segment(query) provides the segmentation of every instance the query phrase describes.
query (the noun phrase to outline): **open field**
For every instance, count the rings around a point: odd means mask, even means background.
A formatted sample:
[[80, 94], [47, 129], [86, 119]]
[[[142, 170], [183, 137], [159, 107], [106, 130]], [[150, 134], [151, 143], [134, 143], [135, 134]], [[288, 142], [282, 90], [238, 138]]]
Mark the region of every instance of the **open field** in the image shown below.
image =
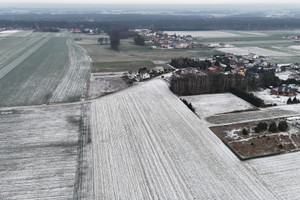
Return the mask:
[[[97, 45], [97, 38], [91, 38], [94, 42], [94, 44], [87, 44], [82, 44], [82, 41], [77, 43], [86, 49], [89, 55], [92, 58], [93, 62], [106, 62], [129, 61], [133, 61], [156, 60], [169, 61], [173, 58], [178, 57], [195, 57], [199, 58], [199, 57], [203, 58], [210, 57], [216, 54], [220, 54], [220, 52], [215, 50], [207, 49], [192, 49], [188, 50], [184, 49], [159, 49], [153, 50], [151, 46], [154, 44], [142, 46], [135, 45], [132, 39], [127, 39], [121, 40], [120, 51], [118, 52], [111, 50], [109, 46], [105, 45]], [[83, 37], [89, 37], [88, 35]]]
[[299, 187], [300, 171], [300, 151], [295, 153], [291, 153], [283, 155], [271, 157], [260, 159], [256, 159], [245, 162], [245, 165], [249, 165], [249, 169], [254, 171], [256, 175], [260, 176], [262, 180], [269, 189], [273, 191], [273, 193], [281, 199], [285, 199], [294, 200], [300, 199]]
[[270, 50], [257, 47], [249, 46], [247, 47], [242, 47], [224, 48], [219, 48], [216, 50], [222, 51], [226, 53], [232, 53], [236, 55], [247, 55], [250, 53], [252, 53], [263, 56], [293, 56], [290, 54], [278, 51]]
[[91, 107], [92, 113], [92, 134], [94, 157], [94, 171], [95, 199], [277, 199], [274, 195], [254, 173], [248, 170], [216, 136], [174, 95], [170, 91], [167, 84], [161, 80], [153, 80], [112, 95], [107, 96], [93, 102]]
[[128, 87], [128, 83], [125, 82], [122, 77], [127, 75], [127, 73], [121, 72], [114, 73], [110, 72], [108, 73], [93, 73], [91, 74], [89, 87], [88, 96], [89, 98], [93, 98], [100, 97], [100, 96], [115, 92]]
[[1, 125], [0, 136], [0, 180], [0, 199], [72, 199], [85, 189], [85, 195], [87, 195], [85, 176], [81, 176], [83, 181], [80, 182], [78, 177], [82, 170], [79, 165], [81, 146], [80, 139], [84, 133], [84, 108], [88, 105], [72, 105], [68, 106], [46, 106], [23, 108], [8, 108], [0, 110], [0, 121]]
[[188, 103], [192, 103], [193, 109], [194, 107], [196, 113], [200, 118], [204, 118], [217, 114], [230, 112], [237, 111], [252, 109], [256, 109], [252, 105], [230, 93], [223, 93], [221, 94], [207, 94], [203, 95], [183, 96], [179, 97], [186, 100], [187, 100]]
[[93, 63], [92, 73], [99, 72], [116, 72], [133, 71], [137, 71], [139, 68], [144, 67], [148, 68], [149, 69], [155, 67], [155, 65], [152, 61], [148, 60], [143, 60], [145, 61], [127, 61], [109, 62], [101, 62]]
[[83, 94], [85, 94], [86, 82], [90, 66], [90, 59], [83, 48], [77, 45], [67, 37], [68, 32], [60, 33], [31, 33], [30, 35], [22, 37], [6, 37], [1, 40], [0, 53], [0, 106], [17, 106], [43, 104], [50, 102], [61, 102], [78, 101]]
[[84, 95], [87, 89], [86, 83], [90, 70], [90, 59], [87, 55], [86, 51], [81, 47], [76, 44], [70, 39], [67, 40], [68, 52], [68, 68], [60, 82], [54, 92], [50, 100], [51, 103], [62, 102], [69, 102], [78, 101], [82, 98], [84, 98]]
[[218, 114], [211, 116], [208, 117], [204, 120], [209, 123], [208, 126], [221, 125], [226, 125], [240, 123], [255, 121], [259, 120], [257, 119], [264, 120], [278, 118], [287, 117], [291, 117], [295, 116], [300, 115], [300, 105], [296, 104], [292, 104], [294, 105], [281, 105], [267, 108], [263, 108], [259, 110], [255, 111], [246, 112], [234, 113]]

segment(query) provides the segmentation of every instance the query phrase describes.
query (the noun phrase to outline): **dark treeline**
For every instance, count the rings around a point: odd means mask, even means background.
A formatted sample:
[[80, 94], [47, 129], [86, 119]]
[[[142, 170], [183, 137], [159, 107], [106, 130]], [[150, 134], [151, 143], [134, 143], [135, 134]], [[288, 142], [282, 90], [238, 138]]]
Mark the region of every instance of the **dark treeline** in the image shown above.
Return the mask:
[[135, 44], [142, 46], [146, 45], [145, 44], [145, 41], [143, 37], [140, 35], [136, 35], [135, 37], [134, 35], [134, 40]]
[[265, 105], [263, 100], [255, 96], [251, 93], [249, 93], [244, 90], [236, 88], [231, 88], [230, 91], [231, 93], [248, 102], [257, 107], [264, 107]]
[[180, 98], [181, 101], [193, 112], [195, 112], [195, 110], [192, 105], [193, 104], [189, 103], [184, 99], [182, 99]]
[[[287, 29], [293, 29], [300, 28], [300, 20], [296, 18], [284, 18], [280, 19], [276, 18], [252, 17], [246, 18], [231, 17], [217, 18], [205, 18], [197, 16], [190, 16], [174, 15], [170, 16], [162, 15], [127, 15], [96, 15], [93, 17], [82, 15], [69, 15], [61, 16], [57, 15], [51, 16], [28, 17], [19, 15], [10, 16], [1, 16], [0, 27], [27, 28], [35, 28], [35, 24], [38, 24], [40, 28], [47, 27], [72, 28], [101, 28], [102, 30], [106, 30], [112, 26], [124, 26], [130, 28], [146, 28], [153, 27], [154, 30], [172, 31], [179, 30], [221, 30], [219, 29], [228, 30], [264, 30]], [[94, 21], [88, 21], [91, 17]]]
[[176, 58], [172, 59], [170, 64], [174, 67], [179, 69], [182, 68], [186, 68], [191, 67], [198, 68], [204, 70], [205, 70], [210, 67], [211, 67], [211, 62], [207, 60], [203, 61], [197, 61], [193, 59], [180, 57], [181, 58]]
[[230, 88], [237, 88], [248, 91], [256, 88], [257, 87], [254, 83], [254, 77], [250, 76], [243, 76], [235, 74], [228, 75], [218, 74], [211, 74], [199, 76], [199, 75], [188, 74], [181, 77], [173, 77], [171, 80], [171, 84], [170, 88], [172, 92], [178, 95], [191, 95], [202, 94], [219, 93], [230, 92]]

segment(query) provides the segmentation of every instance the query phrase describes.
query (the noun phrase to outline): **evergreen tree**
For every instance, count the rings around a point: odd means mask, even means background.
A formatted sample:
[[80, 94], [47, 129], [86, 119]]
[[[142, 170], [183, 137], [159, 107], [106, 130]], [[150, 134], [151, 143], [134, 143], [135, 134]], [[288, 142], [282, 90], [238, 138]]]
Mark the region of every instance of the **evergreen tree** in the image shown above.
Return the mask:
[[273, 133], [278, 132], [278, 128], [276, 122], [274, 121], [273, 120], [269, 126], [269, 129], [268, 130]]
[[292, 104], [292, 101], [290, 97], [287, 101], [287, 104]]
[[120, 39], [120, 31], [116, 29], [112, 29], [109, 33], [110, 39], [110, 45], [113, 50], [118, 51], [119, 51]]
[[286, 121], [280, 121], [278, 125], [278, 130], [282, 132], [286, 131], [288, 127], [288, 125]]

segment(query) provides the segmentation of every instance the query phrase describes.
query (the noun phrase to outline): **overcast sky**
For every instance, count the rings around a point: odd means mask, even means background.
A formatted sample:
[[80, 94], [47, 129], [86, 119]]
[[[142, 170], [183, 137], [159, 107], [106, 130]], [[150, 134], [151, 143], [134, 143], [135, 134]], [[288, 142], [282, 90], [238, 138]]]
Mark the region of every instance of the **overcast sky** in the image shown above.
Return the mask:
[[12, 4], [16, 3], [21, 4], [33, 3], [40, 4], [44, 3], [49, 4], [55, 3], [55, 4], [59, 3], [68, 4], [108, 4], [106, 3], [113, 4], [150, 4], [148, 3], [155, 4], [258, 4], [256, 3], [263, 4], [300, 4], [300, 0], [162, 0], [153, 0], [149, 1], [137, 0], [105, 0], [107, 1], [101, 0], [8, 0], [0, 0], [0, 4]]

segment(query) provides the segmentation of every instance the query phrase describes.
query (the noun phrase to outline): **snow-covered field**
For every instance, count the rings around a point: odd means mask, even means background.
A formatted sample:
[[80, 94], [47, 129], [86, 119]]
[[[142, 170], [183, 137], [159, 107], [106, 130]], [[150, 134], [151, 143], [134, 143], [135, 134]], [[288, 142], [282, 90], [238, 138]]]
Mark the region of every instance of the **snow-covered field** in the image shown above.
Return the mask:
[[289, 75], [294, 74], [294, 72], [292, 72], [288, 70], [286, 71], [276, 73], [274, 74], [282, 80], [286, 80], [289, 79]]
[[192, 103], [192, 105], [195, 109], [196, 114], [201, 118], [203, 117], [203, 118], [217, 114], [230, 112], [240, 110], [244, 110], [251, 109], [255, 108], [252, 105], [230, 93], [224, 93], [220, 94], [209, 94], [201, 95], [185, 96], [179, 97], [186, 100], [190, 103]]
[[[273, 104], [282, 105], [286, 105], [286, 103], [289, 98], [293, 99], [294, 97], [293, 95], [292, 97], [277, 95], [279, 96], [272, 94], [270, 89], [265, 89], [265, 90], [257, 92], [252, 92], [254, 95], [264, 100], [265, 104]], [[299, 95], [296, 95], [297, 98], [299, 98]]]
[[185, 35], [190, 35], [194, 37], [212, 38], [223, 38], [234, 37], [238, 37], [241, 35], [226, 32], [220, 31], [165, 31], [165, 33], [170, 34], [174, 34], [182, 36]]
[[0, 37], [5, 37], [16, 33], [20, 31], [18, 30], [7, 30], [5, 31], [0, 31]]
[[227, 53], [232, 53], [236, 55], [248, 55], [249, 53], [253, 53], [262, 56], [292, 56], [292, 55], [287, 53], [276, 51], [266, 49], [258, 47], [248, 46], [250, 47], [243, 47], [225, 48], [218, 48], [217, 50]]
[[90, 78], [89, 93], [89, 98], [95, 98], [100, 96], [106, 94], [120, 90], [128, 87], [127, 83], [122, 79], [122, 76], [126, 75], [128, 73], [122, 72], [113, 72], [109, 73], [92, 73]]
[[91, 107], [92, 115], [91, 119], [94, 161], [94, 179], [95, 199], [221, 199], [280, 199], [265, 184], [258, 175], [243, 164], [204, 124], [197, 116], [193, 113], [169, 90], [168, 85], [162, 80], [156, 79], [102, 98], [93, 102]]
[[208, 126], [220, 125], [224, 125], [240, 123], [267, 119], [271, 119], [283, 117], [288, 117], [299, 116], [300, 114], [300, 104], [295, 104], [291, 105], [282, 105], [266, 108], [265, 108], [255, 111], [236, 113], [218, 114], [208, 117], [205, 119]]
[[74, 193], [74, 186], [76, 182], [76, 172], [78, 157], [78, 139], [80, 127], [81, 105], [73, 105], [71, 106], [51, 106], [24, 108], [14, 108], [0, 109], [0, 125], [1, 123], [0, 137], [0, 199], [69, 199], [73, 199]]
[[300, 151], [295, 153], [291, 153], [283, 155], [271, 157], [260, 159], [256, 159], [245, 162], [246, 165], [249, 165], [249, 168], [255, 172], [255, 175], [260, 176], [262, 180], [269, 189], [280, 199], [292, 200], [296, 200], [300, 199], [299, 186], [300, 188]]

